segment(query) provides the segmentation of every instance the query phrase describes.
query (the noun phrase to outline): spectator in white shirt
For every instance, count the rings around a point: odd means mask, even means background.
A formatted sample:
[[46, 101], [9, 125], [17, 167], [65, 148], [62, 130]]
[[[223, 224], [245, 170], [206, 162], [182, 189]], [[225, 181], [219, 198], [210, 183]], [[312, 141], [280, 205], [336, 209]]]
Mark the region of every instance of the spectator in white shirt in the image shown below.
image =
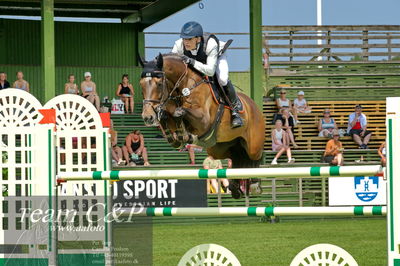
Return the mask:
[[369, 141], [372, 134], [372, 131], [367, 130], [367, 120], [366, 116], [362, 113], [362, 106], [360, 105], [356, 105], [355, 108], [355, 112], [349, 115], [348, 125], [347, 132], [350, 136], [352, 136], [354, 141], [358, 144], [360, 149], [367, 149], [368, 147], [367, 145]]
[[311, 107], [309, 107], [305, 98], [304, 97], [304, 92], [299, 90], [297, 98], [294, 100], [293, 105], [293, 113], [297, 124], [301, 122], [298, 119], [298, 113], [311, 113]]

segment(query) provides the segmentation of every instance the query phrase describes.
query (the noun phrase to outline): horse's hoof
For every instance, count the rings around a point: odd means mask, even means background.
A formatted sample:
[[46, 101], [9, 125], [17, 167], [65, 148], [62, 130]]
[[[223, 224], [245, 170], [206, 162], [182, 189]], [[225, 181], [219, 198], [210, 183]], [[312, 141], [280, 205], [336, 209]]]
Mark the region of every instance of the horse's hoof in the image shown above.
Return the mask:
[[231, 192], [232, 198], [236, 199], [240, 199], [243, 195], [243, 193], [239, 186], [237, 184], [231, 183], [230, 183], [228, 187]]

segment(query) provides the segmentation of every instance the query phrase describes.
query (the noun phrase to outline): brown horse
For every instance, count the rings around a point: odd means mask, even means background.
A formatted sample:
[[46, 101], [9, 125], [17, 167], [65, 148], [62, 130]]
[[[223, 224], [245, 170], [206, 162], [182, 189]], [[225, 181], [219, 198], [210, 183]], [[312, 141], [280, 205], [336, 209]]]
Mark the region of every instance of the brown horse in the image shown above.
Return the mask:
[[[265, 132], [265, 121], [262, 114], [252, 99], [242, 93], [238, 93], [243, 105], [241, 116], [245, 125], [231, 130], [231, 117], [230, 112], [216, 102], [207, 79], [184, 63], [181, 57], [175, 54], [159, 55], [156, 60], [144, 63], [144, 68], [140, 82], [144, 99], [142, 116], [146, 126], [160, 126], [164, 132], [169, 143], [176, 148], [181, 147], [186, 143], [195, 143], [207, 149], [207, 153], [217, 159], [232, 158], [233, 168], [242, 168], [259, 167], [262, 158]], [[234, 198], [239, 198], [242, 194], [238, 180], [230, 182], [229, 187]], [[219, 125], [215, 120], [220, 119]]]

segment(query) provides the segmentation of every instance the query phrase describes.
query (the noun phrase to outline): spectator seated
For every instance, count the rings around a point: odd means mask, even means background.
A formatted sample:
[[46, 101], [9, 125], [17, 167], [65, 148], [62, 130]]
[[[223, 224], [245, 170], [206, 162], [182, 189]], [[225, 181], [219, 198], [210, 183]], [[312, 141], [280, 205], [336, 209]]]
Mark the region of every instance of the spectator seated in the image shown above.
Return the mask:
[[[377, 149], [386, 136], [385, 119], [386, 105], [385, 101], [309, 101], [308, 104], [313, 109], [312, 113], [303, 113], [299, 114], [299, 119], [301, 120], [301, 124], [296, 125], [295, 130], [296, 142], [300, 150], [324, 150], [326, 143], [326, 139], [324, 138], [318, 137], [318, 123], [325, 108], [329, 108], [331, 111], [331, 115], [335, 120], [339, 129], [347, 130], [348, 121], [348, 117], [350, 113], [354, 112], [354, 106], [357, 104], [363, 104], [363, 112], [368, 118], [368, 128], [374, 132], [369, 143], [369, 149]], [[264, 102], [264, 112], [267, 124], [266, 129], [266, 133], [265, 150], [270, 150], [271, 144], [271, 134], [273, 114], [277, 112], [276, 106], [273, 101]], [[341, 138], [345, 150], [350, 149], [357, 149], [358, 145], [354, 143], [353, 139], [349, 135]]]

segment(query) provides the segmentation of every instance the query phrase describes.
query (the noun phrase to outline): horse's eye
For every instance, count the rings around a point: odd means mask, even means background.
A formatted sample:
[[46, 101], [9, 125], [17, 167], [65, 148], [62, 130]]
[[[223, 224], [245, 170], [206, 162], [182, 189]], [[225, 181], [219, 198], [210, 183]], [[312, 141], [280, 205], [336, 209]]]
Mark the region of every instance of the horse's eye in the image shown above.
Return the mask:
[[163, 84], [161, 83], [163, 82], [158, 82], [157, 85], [158, 89], [162, 89]]

